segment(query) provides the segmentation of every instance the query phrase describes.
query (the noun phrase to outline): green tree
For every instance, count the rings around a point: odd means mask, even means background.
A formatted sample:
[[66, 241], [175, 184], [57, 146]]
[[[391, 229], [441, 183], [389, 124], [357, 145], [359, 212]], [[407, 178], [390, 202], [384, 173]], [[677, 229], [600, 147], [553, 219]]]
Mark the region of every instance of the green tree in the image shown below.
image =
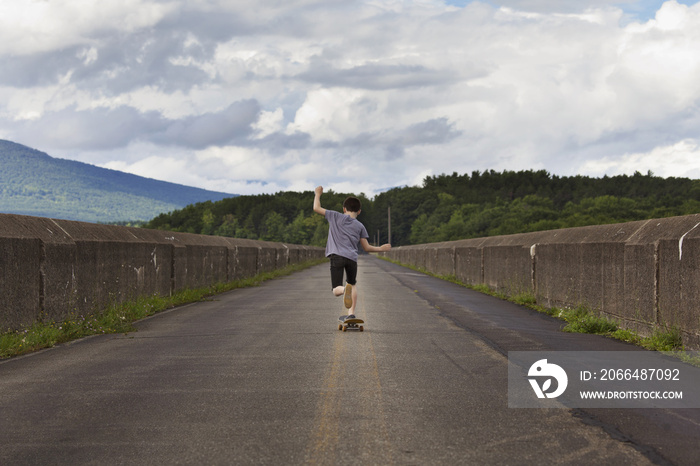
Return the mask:
[[222, 222], [213, 234], [220, 236], [232, 237], [236, 237], [237, 232], [240, 228], [239, 222], [236, 217], [232, 214], [226, 214], [224, 217]]
[[273, 211], [268, 214], [264, 217], [263, 224], [261, 230], [260, 239], [267, 241], [271, 241], [282, 242], [284, 239], [286, 224], [285, 220], [281, 214]]
[[214, 216], [210, 209], [206, 209], [202, 215], [202, 225], [201, 234], [210, 235], [214, 233], [215, 228], [214, 224], [215, 220]]

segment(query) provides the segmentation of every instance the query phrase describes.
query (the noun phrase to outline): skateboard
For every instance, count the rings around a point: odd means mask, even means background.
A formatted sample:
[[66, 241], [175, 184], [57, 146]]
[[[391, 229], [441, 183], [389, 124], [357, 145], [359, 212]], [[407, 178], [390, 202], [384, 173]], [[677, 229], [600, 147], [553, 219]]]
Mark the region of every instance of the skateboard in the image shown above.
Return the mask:
[[338, 330], [346, 331], [349, 330], [359, 330], [360, 332], [364, 331], [364, 326], [363, 328], [364, 321], [356, 318], [343, 320], [344, 316], [340, 316], [339, 321]]

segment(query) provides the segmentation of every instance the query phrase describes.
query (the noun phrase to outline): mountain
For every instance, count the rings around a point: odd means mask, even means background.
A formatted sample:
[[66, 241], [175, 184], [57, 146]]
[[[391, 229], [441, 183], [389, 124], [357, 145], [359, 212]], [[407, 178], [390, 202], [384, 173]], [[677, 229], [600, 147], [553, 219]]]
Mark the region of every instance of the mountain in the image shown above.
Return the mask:
[[112, 222], [148, 220], [162, 213], [173, 211], [198, 202], [222, 200], [236, 195], [196, 188], [155, 180], [74, 161], [53, 158], [45, 153], [10, 141], [0, 140], [0, 212], [91, 222]]

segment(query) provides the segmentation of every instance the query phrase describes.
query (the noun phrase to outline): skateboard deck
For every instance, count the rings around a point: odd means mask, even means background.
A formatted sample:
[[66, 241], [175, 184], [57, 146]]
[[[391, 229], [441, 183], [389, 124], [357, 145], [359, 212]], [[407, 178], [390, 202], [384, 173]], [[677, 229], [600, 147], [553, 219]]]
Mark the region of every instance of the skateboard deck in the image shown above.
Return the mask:
[[364, 326], [363, 328], [364, 321], [360, 319], [356, 318], [348, 319], [342, 319], [346, 316], [340, 316], [339, 321], [338, 330], [346, 331], [349, 330], [359, 330], [360, 332], [364, 331]]

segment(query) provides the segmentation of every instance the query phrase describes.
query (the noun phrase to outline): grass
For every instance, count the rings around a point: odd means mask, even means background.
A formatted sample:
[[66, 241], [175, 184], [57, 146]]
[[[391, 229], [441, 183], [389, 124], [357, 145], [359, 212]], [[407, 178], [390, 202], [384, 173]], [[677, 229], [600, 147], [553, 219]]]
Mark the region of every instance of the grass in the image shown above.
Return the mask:
[[[520, 292], [511, 296], [498, 292], [483, 284], [475, 285], [470, 285], [457, 281], [455, 275], [443, 276], [432, 273], [422, 268], [403, 264], [384, 257], [380, 257], [385, 260], [437, 278], [444, 279], [479, 292], [512, 302], [566, 321], [567, 325], [562, 329], [566, 332], [595, 334], [613, 338], [640, 346], [653, 351], [676, 352], [683, 352], [684, 348], [680, 330], [673, 326], [655, 330], [651, 336], [645, 337], [626, 329], [621, 329], [618, 322], [608, 319], [593, 312], [585, 306], [579, 306], [572, 309], [546, 308], [537, 304], [535, 295], [530, 292]], [[700, 361], [695, 362], [700, 365]]]
[[324, 259], [304, 262], [266, 273], [262, 273], [250, 278], [215, 284], [209, 287], [183, 290], [170, 296], [146, 296], [133, 301], [116, 304], [109, 306], [101, 312], [90, 315], [71, 314], [62, 322], [49, 322], [39, 321], [29, 327], [0, 334], [0, 360], [32, 352], [88, 336], [102, 334], [125, 333], [135, 331], [134, 322], [168, 309], [190, 303], [202, 301], [214, 295], [240, 288], [257, 286], [265, 281], [283, 276], [325, 262]]
[[576, 308], [560, 311], [560, 318], [563, 318], [567, 323], [563, 330], [567, 332], [576, 333], [583, 333], [605, 335], [610, 335], [619, 329], [618, 323], [603, 317], [592, 314], [585, 306], [580, 306]]

